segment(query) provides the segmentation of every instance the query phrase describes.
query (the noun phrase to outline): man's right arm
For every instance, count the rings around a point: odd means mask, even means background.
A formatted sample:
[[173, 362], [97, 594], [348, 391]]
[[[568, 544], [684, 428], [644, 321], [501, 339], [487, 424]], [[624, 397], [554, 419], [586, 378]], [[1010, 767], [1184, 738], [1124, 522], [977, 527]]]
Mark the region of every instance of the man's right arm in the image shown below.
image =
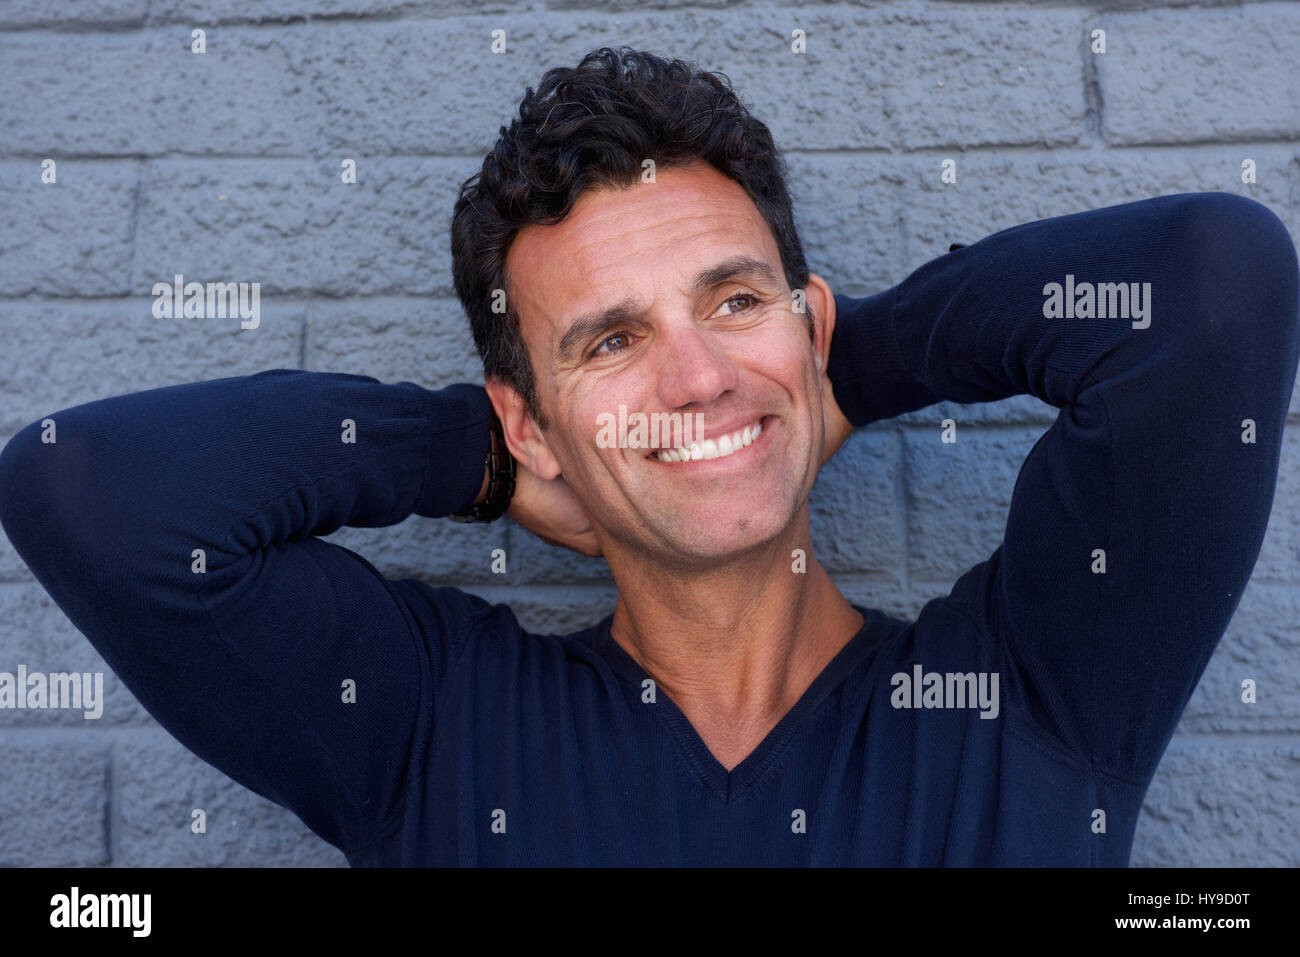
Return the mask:
[[[411, 383], [385, 384], [365, 376], [278, 369], [259, 374], [167, 387], [92, 402], [44, 417], [18, 433], [0, 455], [0, 524], [37, 579], [148, 711], [184, 745], [240, 783], [297, 813], [317, 834], [347, 851], [374, 840], [401, 805], [411, 744], [429, 734], [437, 691], [468, 634], [491, 606], [452, 588], [435, 589], [438, 622], [417, 630], [400, 582], [389, 582], [358, 554], [318, 538], [345, 525], [375, 527], [396, 524], [412, 514], [440, 518], [469, 505], [481, 491], [491, 405], [482, 387], [463, 384], [432, 392]], [[355, 702], [344, 701], [344, 682], [355, 682]]]

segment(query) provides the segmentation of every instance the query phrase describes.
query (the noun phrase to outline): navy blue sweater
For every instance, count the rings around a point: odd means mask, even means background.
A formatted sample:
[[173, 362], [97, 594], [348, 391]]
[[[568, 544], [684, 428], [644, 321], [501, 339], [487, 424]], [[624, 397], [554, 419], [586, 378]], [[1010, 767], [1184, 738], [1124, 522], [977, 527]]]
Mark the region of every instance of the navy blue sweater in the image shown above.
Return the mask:
[[[438, 391], [361, 376], [282, 369], [107, 398], [53, 414], [57, 442], [42, 442], [40, 421], [19, 432], [0, 455], [0, 522], [32, 572], [150, 713], [185, 746], [242, 784], [291, 810], [356, 865], [464, 864], [477, 865], [1126, 865], [1143, 795], [1179, 718], [1250, 577], [1271, 511], [1284, 420], [1299, 352], [1296, 251], [1278, 217], [1251, 199], [1215, 193], [1173, 195], [1020, 225], [934, 259], [894, 287], [865, 299], [840, 296], [829, 374], [843, 411], [856, 427], [947, 399], [970, 404], [1027, 392], [1062, 410], [1020, 469], [1002, 545], [908, 622], [865, 608], [865, 625], [746, 760], [727, 773], [666, 693], [643, 701], [644, 671], [609, 636], [610, 617], [575, 635], [524, 632], [509, 607], [416, 580], [386, 580], [363, 557], [318, 537], [344, 526], [388, 526], [411, 516], [442, 517], [469, 504], [481, 484], [489, 407], [483, 388], [461, 383]], [[998, 678], [997, 712], [953, 699], [961, 681], [907, 688], [916, 671]], [[1088, 304], [1088, 283], [1138, 283], [1125, 315], [1114, 286]], [[356, 421], [357, 443], [340, 442], [342, 419]], [[205, 551], [206, 573], [193, 571], [195, 548]], [[345, 680], [355, 680], [356, 703], [344, 702]]]

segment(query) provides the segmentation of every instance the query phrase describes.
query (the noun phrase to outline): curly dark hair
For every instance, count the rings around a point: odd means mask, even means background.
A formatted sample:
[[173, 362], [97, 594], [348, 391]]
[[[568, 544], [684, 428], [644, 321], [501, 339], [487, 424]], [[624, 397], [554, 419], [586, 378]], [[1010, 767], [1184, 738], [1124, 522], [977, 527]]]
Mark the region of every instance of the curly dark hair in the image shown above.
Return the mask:
[[743, 187], [774, 234], [790, 289], [804, 288], [809, 276], [786, 184], [788, 170], [766, 125], [751, 115], [735, 94], [725, 74], [699, 71], [682, 61], [624, 47], [603, 47], [586, 54], [576, 68], [558, 67], [545, 72], [536, 92], [529, 86], [520, 104], [518, 119], [500, 128], [500, 136], [479, 171], [462, 184], [455, 206], [451, 229], [454, 286], [469, 319], [486, 378], [500, 377], [514, 387], [540, 428], [548, 427], [538, 401], [534, 375], [516, 314], [505, 295], [504, 311], [493, 311], [508, 283], [504, 267], [507, 251], [517, 231], [528, 224], [554, 225], [565, 217], [586, 187], [628, 188], [641, 178], [643, 160], [652, 159], [657, 168], [683, 167], [701, 158]]

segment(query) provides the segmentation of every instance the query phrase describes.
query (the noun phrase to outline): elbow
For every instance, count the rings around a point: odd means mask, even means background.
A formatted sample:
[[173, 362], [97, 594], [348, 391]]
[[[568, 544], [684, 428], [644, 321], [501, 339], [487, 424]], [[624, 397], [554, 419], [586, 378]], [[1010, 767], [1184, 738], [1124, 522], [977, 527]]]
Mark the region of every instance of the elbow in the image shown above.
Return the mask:
[[39, 452], [41, 423], [37, 422], [26, 426], [12, 437], [0, 451], [0, 527], [20, 556], [30, 564], [29, 553], [34, 542], [34, 525], [40, 512], [39, 507], [34, 507], [33, 499], [39, 496], [41, 485], [39, 478]]
[[23, 428], [0, 451], [0, 527], [31, 572], [44, 583], [55, 574], [66, 574], [77, 562], [77, 557], [96, 552], [96, 547], [107, 548], [113, 539], [96, 526], [98, 511], [91, 500], [97, 472], [85, 440], [75, 435], [59, 431], [55, 417], [46, 417]]
[[1163, 236], [1158, 241], [1171, 243], [1174, 274], [1183, 277], [1168, 290], [1172, 302], [1166, 312], [1168, 321], [1191, 325], [1190, 336], [1204, 350], [1240, 361], [1243, 367], [1254, 367], [1255, 373], [1283, 379], [1288, 389], [1294, 379], [1300, 343], [1300, 268], [1295, 245], [1284, 222], [1264, 204], [1244, 196], [1220, 192], [1184, 194], [1173, 208]]

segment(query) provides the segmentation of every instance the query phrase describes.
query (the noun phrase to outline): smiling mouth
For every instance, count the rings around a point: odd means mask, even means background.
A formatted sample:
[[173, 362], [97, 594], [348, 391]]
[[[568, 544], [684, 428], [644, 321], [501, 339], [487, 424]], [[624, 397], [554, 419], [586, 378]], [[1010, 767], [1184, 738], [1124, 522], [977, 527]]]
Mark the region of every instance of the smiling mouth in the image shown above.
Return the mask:
[[763, 420], [759, 420], [754, 423], [741, 429], [714, 439], [705, 439], [679, 448], [658, 450], [649, 457], [665, 463], [676, 463], [721, 458], [736, 453], [752, 444], [763, 431]]

